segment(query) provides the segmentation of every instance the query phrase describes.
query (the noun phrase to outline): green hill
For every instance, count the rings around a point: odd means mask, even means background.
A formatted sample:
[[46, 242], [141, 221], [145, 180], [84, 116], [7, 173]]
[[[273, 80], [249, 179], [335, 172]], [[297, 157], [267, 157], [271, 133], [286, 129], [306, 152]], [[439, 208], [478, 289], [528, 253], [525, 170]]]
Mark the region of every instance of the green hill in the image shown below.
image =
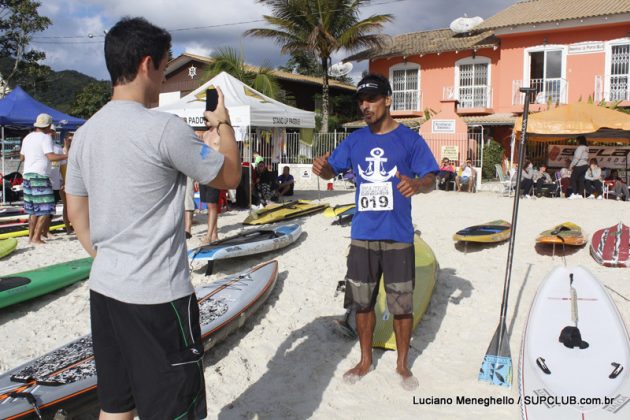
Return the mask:
[[[13, 87], [19, 84], [23, 89], [37, 100], [51, 107], [68, 114], [75, 99], [75, 96], [89, 84], [98, 81], [95, 78], [73, 70], [54, 71], [47, 66], [38, 66], [37, 70], [40, 74], [39, 79], [32, 76], [19, 75], [10, 81], [10, 86]], [[13, 64], [12, 59], [5, 57], [0, 57], [0, 72], [4, 75], [8, 74], [12, 68]]]

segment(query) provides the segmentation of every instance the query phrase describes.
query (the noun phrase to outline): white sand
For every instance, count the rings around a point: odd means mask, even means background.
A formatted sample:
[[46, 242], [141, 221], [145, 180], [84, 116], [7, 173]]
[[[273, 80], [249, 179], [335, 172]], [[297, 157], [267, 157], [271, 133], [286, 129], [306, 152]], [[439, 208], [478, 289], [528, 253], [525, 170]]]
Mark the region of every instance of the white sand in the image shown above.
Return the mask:
[[[630, 205], [624, 202], [553, 199], [521, 200], [508, 317], [512, 358], [515, 368], [513, 388], [506, 389], [477, 382], [478, 370], [498, 321], [508, 246], [507, 242], [493, 247], [469, 247], [467, 254], [455, 247], [451, 237], [455, 230], [496, 219], [511, 220], [512, 200], [490, 192], [470, 193], [440, 192], [414, 197], [414, 222], [436, 254], [441, 268], [437, 286], [429, 310], [412, 339], [411, 368], [420, 381], [420, 388], [413, 392], [404, 392], [394, 371], [396, 352], [375, 351], [376, 368], [356, 385], [346, 385], [342, 379], [342, 374], [359, 360], [359, 344], [337, 335], [330, 327], [332, 320], [343, 314], [342, 296], [333, 297], [337, 282], [343, 279], [350, 229], [331, 225], [331, 219], [318, 215], [299, 220], [306, 234], [297, 244], [271, 255], [217, 263], [211, 279], [204, 277], [201, 268], [192, 274], [196, 285], [239, 271], [266, 259], [277, 258], [280, 264], [279, 281], [267, 304], [236, 333], [210, 351], [204, 359], [209, 418], [236, 419], [425, 418], [466, 419], [478, 416], [487, 419], [520, 418], [518, 405], [413, 405], [413, 399], [432, 397], [518, 397], [517, 370], [521, 338], [528, 311], [537, 287], [552, 267], [562, 264], [562, 258], [541, 255], [535, 251], [534, 238], [539, 232], [567, 220], [577, 222], [589, 236], [596, 230], [630, 218]], [[88, 283], [81, 283], [38, 299], [0, 310], [0, 371], [4, 371], [89, 332]], [[13, 255], [0, 261], [0, 276], [85, 256], [77, 240], [65, 235], [57, 235], [45, 246], [31, 248], [20, 238], [19, 248]], [[567, 265], [584, 265], [606, 285], [630, 298], [630, 270], [598, 266], [585, 246], [566, 258]], [[243, 211], [232, 211], [220, 217], [220, 236], [232, 235], [242, 228]], [[352, 191], [322, 192], [322, 198], [331, 204], [345, 203], [353, 200]], [[630, 303], [613, 294], [613, 298], [625, 319], [630, 321]], [[196, 246], [205, 232], [204, 224], [196, 224], [189, 246]], [[317, 192], [296, 192], [299, 198], [317, 198]], [[202, 223], [203, 215], [195, 218]]]

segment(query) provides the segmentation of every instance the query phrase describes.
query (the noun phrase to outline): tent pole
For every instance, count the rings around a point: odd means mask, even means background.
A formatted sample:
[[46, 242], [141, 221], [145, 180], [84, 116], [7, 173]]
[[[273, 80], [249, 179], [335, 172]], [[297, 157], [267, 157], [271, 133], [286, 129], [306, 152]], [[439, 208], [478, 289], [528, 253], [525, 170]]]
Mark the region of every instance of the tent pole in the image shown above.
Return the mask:
[[1, 141], [2, 163], [2, 180], [1, 178], [2, 186], [2, 205], [5, 205], [6, 201], [5, 182], [4, 183], [5, 169], [5, 135], [4, 124], [1, 128]]
[[251, 210], [252, 204], [252, 154], [253, 154], [252, 150], [253, 144], [252, 140], [251, 123], [248, 127], [248, 139], [249, 143], [248, 148], [248, 161], [249, 165], [248, 166], [249, 170], [248, 179], [249, 186], [248, 203], [248, 209]]

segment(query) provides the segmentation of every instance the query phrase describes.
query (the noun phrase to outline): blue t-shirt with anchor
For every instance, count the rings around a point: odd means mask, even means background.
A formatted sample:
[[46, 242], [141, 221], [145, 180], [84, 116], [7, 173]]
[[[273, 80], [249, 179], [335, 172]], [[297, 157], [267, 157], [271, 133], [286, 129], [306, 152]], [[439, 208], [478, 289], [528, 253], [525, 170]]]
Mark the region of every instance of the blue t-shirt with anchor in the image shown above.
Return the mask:
[[386, 134], [373, 134], [368, 127], [353, 132], [334, 150], [328, 161], [336, 174], [351, 168], [355, 172], [357, 212], [353, 218], [351, 235], [352, 239], [371, 240], [390, 240], [398, 242], [413, 243], [414, 232], [411, 215], [411, 199], [403, 196], [397, 189], [399, 180], [396, 176], [396, 172], [411, 178], [424, 176], [430, 173], [437, 173], [439, 169], [437, 162], [425, 141], [420, 135], [401, 124], [397, 128]]

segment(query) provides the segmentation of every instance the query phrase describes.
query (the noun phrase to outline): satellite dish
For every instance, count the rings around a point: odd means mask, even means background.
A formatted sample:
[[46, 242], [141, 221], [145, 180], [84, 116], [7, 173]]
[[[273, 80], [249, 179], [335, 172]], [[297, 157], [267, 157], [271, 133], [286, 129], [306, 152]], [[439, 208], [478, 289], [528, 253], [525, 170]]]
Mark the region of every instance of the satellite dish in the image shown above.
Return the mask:
[[473, 28], [477, 26], [483, 22], [482, 18], [478, 16], [470, 18], [466, 16], [458, 18], [451, 22], [450, 27], [451, 30], [456, 33], [466, 33], [470, 32]]
[[328, 75], [332, 77], [339, 77], [344, 76], [348, 74], [352, 71], [353, 67], [352, 63], [348, 62], [344, 63], [343, 62], [339, 62], [329, 67], [328, 71]]

